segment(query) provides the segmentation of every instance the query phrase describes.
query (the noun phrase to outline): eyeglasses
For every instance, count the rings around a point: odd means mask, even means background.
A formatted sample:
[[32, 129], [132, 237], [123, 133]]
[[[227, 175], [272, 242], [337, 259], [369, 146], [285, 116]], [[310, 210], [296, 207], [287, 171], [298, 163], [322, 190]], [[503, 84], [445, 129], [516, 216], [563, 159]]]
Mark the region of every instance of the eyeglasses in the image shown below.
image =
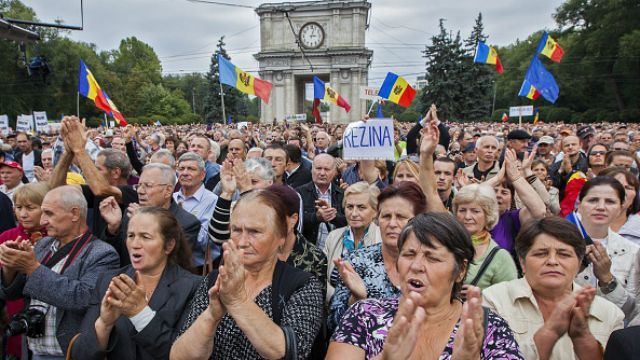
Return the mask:
[[138, 184], [133, 185], [133, 189], [136, 191], [139, 189], [146, 189], [151, 188], [157, 186], [166, 186], [170, 184], [160, 183], [162, 184], [146, 183], [140, 183]]
[[592, 156], [602, 155], [606, 155], [606, 151], [593, 151], [589, 154]]

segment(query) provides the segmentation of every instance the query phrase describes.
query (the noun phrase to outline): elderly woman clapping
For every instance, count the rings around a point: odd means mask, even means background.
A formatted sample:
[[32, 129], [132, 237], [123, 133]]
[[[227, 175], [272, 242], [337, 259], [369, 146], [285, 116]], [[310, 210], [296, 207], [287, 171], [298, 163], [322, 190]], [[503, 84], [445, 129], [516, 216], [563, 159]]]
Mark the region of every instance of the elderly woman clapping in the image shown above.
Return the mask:
[[556, 217], [550, 217], [537, 220], [533, 220], [524, 226], [516, 240], [516, 250], [524, 272], [524, 278], [498, 284], [483, 291], [484, 304], [504, 318], [513, 330], [526, 359], [538, 358], [543, 359], [555, 358], [560, 359], [602, 359], [602, 348], [606, 344], [611, 332], [623, 326], [623, 312], [613, 304], [596, 295], [596, 290], [591, 286], [581, 287], [574, 282], [586, 251], [585, 242], [577, 228], [566, 220]]
[[402, 295], [399, 299], [395, 297], [359, 301], [346, 312], [332, 338], [327, 359], [381, 358], [386, 359], [522, 359], [519, 348], [507, 323], [494, 313], [481, 310], [479, 298], [479, 288], [473, 287], [468, 292], [468, 301], [463, 305], [459, 298], [460, 292], [469, 263], [473, 260], [474, 250], [467, 232], [449, 213], [424, 213], [418, 215], [404, 227], [397, 243], [399, 254], [396, 266]]
[[317, 279], [278, 260], [278, 255], [287, 235], [287, 210], [283, 202], [275, 193], [262, 190], [254, 190], [241, 198], [234, 207], [231, 217], [231, 240], [223, 244], [223, 266], [208, 275], [195, 296], [182, 334], [171, 348], [171, 359], [251, 359], [308, 358], [312, 345], [321, 327], [324, 297], [322, 285]]

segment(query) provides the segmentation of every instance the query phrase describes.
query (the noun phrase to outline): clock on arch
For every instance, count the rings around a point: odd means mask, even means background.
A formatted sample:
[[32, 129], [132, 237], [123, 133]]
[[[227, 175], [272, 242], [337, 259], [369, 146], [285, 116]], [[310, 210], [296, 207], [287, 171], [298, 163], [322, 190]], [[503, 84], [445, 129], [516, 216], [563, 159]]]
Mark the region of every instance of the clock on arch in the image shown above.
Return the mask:
[[324, 30], [318, 23], [314, 22], [310, 22], [303, 25], [300, 30], [299, 35], [299, 39], [302, 45], [303, 46], [308, 49], [316, 49], [320, 47], [323, 43], [325, 36]]

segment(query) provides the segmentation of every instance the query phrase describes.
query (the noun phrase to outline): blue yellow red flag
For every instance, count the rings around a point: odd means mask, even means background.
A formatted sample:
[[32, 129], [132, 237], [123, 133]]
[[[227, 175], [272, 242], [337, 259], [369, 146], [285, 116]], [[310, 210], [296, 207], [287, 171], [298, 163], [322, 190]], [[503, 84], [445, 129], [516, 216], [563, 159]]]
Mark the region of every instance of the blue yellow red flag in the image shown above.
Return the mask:
[[403, 107], [408, 108], [416, 94], [416, 90], [412, 88], [404, 78], [399, 76], [395, 73], [389, 72], [378, 92], [378, 96], [386, 99]]
[[525, 76], [525, 78], [548, 102], [555, 103], [559, 95], [559, 88], [552, 74], [548, 71], [546, 69], [537, 56], [534, 56]]
[[219, 79], [221, 83], [231, 86], [246, 94], [254, 95], [262, 99], [265, 103], [269, 103], [270, 93], [273, 85], [270, 82], [262, 80], [242, 70], [234, 65], [228, 60], [219, 54], [217, 58], [218, 59], [219, 73]]
[[564, 51], [560, 45], [545, 31], [542, 36], [537, 48], [537, 53], [542, 54], [546, 56], [550, 59], [555, 62], [560, 62], [564, 54]]
[[519, 92], [518, 96], [526, 97], [532, 100], [536, 100], [540, 95], [540, 94], [534, 86], [526, 79], [523, 82], [523, 83]]
[[105, 91], [101, 89], [91, 71], [87, 67], [83, 60], [80, 61], [78, 92], [82, 95], [94, 101], [95, 105], [97, 107], [116, 119], [122, 127], [123, 126], [127, 125], [126, 120], [108, 96]]
[[504, 69], [501, 62], [497, 52], [494, 47], [486, 44], [482, 41], [479, 41], [476, 49], [476, 53], [474, 59], [474, 63], [479, 63], [492, 64], [496, 66], [496, 71], [501, 74], [504, 72]]
[[333, 89], [325, 84], [322, 80], [315, 76], [314, 76], [313, 80], [314, 84], [314, 98], [319, 99], [326, 102], [330, 102], [339, 106], [343, 108], [348, 112], [350, 111], [351, 107], [345, 99], [341, 96]]

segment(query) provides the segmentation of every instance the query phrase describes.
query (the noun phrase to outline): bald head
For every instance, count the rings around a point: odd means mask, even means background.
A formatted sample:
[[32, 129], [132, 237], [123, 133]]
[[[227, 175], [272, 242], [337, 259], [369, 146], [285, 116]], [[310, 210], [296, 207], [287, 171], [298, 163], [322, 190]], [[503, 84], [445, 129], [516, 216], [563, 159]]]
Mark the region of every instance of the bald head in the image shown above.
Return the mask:
[[320, 188], [324, 188], [328, 187], [335, 176], [337, 175], [336, 160], [333, 156], [326, 154], [317, 154], [313, 160], [312, 173], [312, 179], [315, 184]]
[[330, 138], [328, 134], [324, 131], [318, 131], [316, 135], [315, 136], [315, 144], [316, 148], [324, 150], [328, 147], [330, 142]]
[[228, 147], [228, 154], [231, 154], [233, 158], [239, 158], [244, 159], [245, 157], [245, 148], [244, 143], [242, 140], [238, 139], [234, 139], [229, 142]]

